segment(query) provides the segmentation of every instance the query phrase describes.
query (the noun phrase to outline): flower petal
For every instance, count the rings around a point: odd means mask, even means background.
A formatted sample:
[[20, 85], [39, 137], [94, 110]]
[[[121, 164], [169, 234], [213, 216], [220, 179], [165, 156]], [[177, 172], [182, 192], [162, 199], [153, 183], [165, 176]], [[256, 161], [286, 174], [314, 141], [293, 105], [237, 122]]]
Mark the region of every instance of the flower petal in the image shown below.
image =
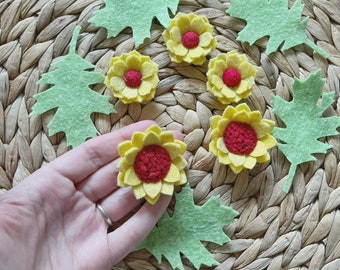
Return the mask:
[[145, 195], [145, 199], [151, 204], [153, 205], [157, 202], [160, 197], [160, 194], [159, 194], [154, 198], [152, 198], [147, 195]]
[[141, 57], [138, 52], [138, 55], [134, 54], [132, 54], [128, 55], [127, 60], [126, 58], [127, 68], [129, 70], [135, 70], [140, 71], [141, 65]]
[[186, 168], [187, 164], [187, 162], [184, 158], [183, 156], [179, 156], [173, 160], [173, 164], [177, 167], [178, 170], [184, 170], [182, 169]]
[[177, 56], [181, 56], [183, 57], [187, 55], [188, 53], [188, 49], [184, 47], [185, 46], [181, 43], [176, 44], [173, 48], [174, 52]]
[[277, 143], [276, 139], [272, 136], [269, 134], [267, 134], [261, 138], [261, 142], [264, 143], [265, 147], [268, 149], [269, 149], [275, 146]]
[[171, 28], [169, 32], [170, 32], [170, 38], [176, 42], [177, 43], [181, 43], [182, 39], [182, 34], [180, 28], [176, 26], [175, 26]]
[[157, 73], [157, 69], [155, 65], [153, 63], [149, 62], [144, 62], [141, 67], [140, 71], [142, 75], [142, 79], [144, 80], [150, 77], [156, 73]]
[[128, 87], [125, 87], [125, 88], [122, 93], [122, 95], [126, 97], [128, 99], [133, 99], [137, 97], [138, 95], [137, 89]]
[[[111, 67], [109, 71], [109, 73], [112, 73], [112, 75], [116, 76], [123, 77], [126, 71], [127, 71], [127, 67], [124, 61], [120, 60], [117, 60], [119, 59], [115, 57], [111, 59], [111, 64], [110, 62]], [[109, 75], [111, 74], [107, 74]]]
[[254, 149], [250, 154], [250, 156], [257, 157], [259, 157], [264, 155], [268, 152], [267, 151], [265, 144], [263, 143], [259, 140], [258, 140], [256, 145]]
[[255, 67], [251, 64], [248, 62], [243, 62], [239, 64], [239, 67], [238, 67], [241, 74], [242, 79], [252, 76], [255, 77], [257, 73], [257, 71]]
[[229, 152], [224, 141], [223, 137], [219, 137], [221, 138], [218, 138], [216, 145], [217, 145], [218, 150], [226, 154], [230, 153]]
[[247, 156], [246, 159], [245, 163], [243, 165], [245, 168], [250, 169], [254, 168], [255, 164], [256, 166], [257, 159], [253, 157], [249, 156]]
[[119, 187], [126, 187], [129, 186], [124, 183], [125, 173], [119, 172], [118, 176], [117, 177], [117, 183]]
[[143, 187], [146, 194], [151, 198], [155, 198], [160, 193], [162, 186], [162, 181], [159, 181], [155, 183], [147, 183], [143, 182]]
[[125, 184], [127, 185], [134, 186], [138, 185], [142, 183], [141, 181], [136, 174], [133, 167], [130, 167], [125, 174], [124, 181]]
[[225, 85], [224, 85], [222, 89], [222, 92], [224, 96], [230, 99], [234, 98], [236, 95], [236, 94], [232, 89]]
[[163, 144], [164, 145], [162, 146], [166, 149], [172, 160], [176, 158], [180, 153], [181, 148], [180, 147], [178, 144], [174, 143], [167, 143]]
[[211, 76], [211, 81], [215, 87], [219, 88], [217, 89], [222, 89], [225, 85], [221, 77], [215, 74]]
[[174, 183], [180, 180], [180, 174], [178, 168], [173, 164], [171, 164], [170, 168], [168, 173], [164, 179], [164, 181], [170, 183]]
[[133, 165], [136, 157], [139, 152], [141, 149], [138, 147], [133, 147], [127, 151], [125, 155], [125, 158], [130, 165]]
[[246, 160], [246, 156], [242, 155], [238, 155], [230, 152], [228, 155], [230, 160], [233, 165], [237, 167], [242, 166], [244, 165], [242, 164], [244, 164]]
[[252, 123], [252, 126], [255, 131], [257, 135], [258, 139], [260, 139], [264, 136], [269, 133], [271, 128], [269, 124], [263, 121], [259, 122]]
[[133, 146], [141, 148], [143, 147], [143, 142], [145, 135], [145, 133], [141, 132], [134, 132], [131, 139], [132, 143]]
[[151, 84], [145, 81], [142, 81], [141, 85], [138, 88], [138, 94], [142, 96], [144, 96], [150, 94], [151, 88], [152, 88]]
[[174, 136], [172, 131], [164, 131], [160, 134], [161, 144], [164, 144], [168, 142], [173, 142], [174, 140]]
[[121, 142], [118, 146], [118, 152], [121, 157], [124, 157], [126, 152], [130, 149], [133, 145], [131, 140], [129, 140]]
[[184, 33], [188, 31], [190, 27], [190, 20], [188, 16], [182, 15], [184, 16], [179, 16], [177, 21], [177, 25], [182, 31]]
[[109, 82], [109, 86], [115, 90], [120, 92], [124, 90], [126, 86], [126, 84], [123, 78], [121, 77], [115, 76], [111, 78], [110, 78]]
[[246, 80], [241, 80], [240, 84], [238, 86], [234, 87], [234, 91], [238, 94], [242, 94], [246, 92], [251, 90], [251, 88]]
[[184, 170], [180, 170], [180, 178], [179, 182], [174, 183], [177, 185], [181, 185], [187, 183], [187, 179], [186, 174]]
[[139, 185], [131, 187], [133, 188], [133, 192], [137, 200], [142, 198], [146, 196], [146, 194], [143, 187], [143, 184], [141, 184]]
[[204, 56], [204, 52], [202, 48], [198, 46], [197, 47], [189, 50], [189, 53], [190, 57], [194, 58], [198, 58], [202, 56], [203, 54]]
[[162, 184], [161, 193], [167, 195], [172, 195], [174, 191], [174, 185], [169, 183], [163, 182]]
[[160, 145], [160, 139], [159, 137], [155, 132], [151, 131], [152, 132], [148, 132], [145, 136], [143, 140], [143, 146], [154, 145]]
[[250, 119], [248, 114], [246, 113], [248, 112], [242, 111], [238, 111], [240, 112], [235, 113], [233, 120], [236, 121], [245, 123], [249, 123]]
[[202, 47], [206, 47], [210, 45], [214, 37], [213, 37], [212, 33], [208, 32], [205, 32], [200, 35], [200, 39], [199, 46]]

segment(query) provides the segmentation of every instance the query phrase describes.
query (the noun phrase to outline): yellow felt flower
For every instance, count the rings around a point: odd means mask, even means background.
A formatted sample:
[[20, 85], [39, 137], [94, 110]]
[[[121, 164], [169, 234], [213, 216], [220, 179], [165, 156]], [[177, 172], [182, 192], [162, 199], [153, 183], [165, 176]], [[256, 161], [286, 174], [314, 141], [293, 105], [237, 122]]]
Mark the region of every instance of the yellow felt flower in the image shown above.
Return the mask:
[[150, 100], [154, 97], [159, 80], [158, 75], [158, 65], [151, 60], [149, 56], [145, 56], [136, 51], [122, 54], [120, 57], [113, 57], [110, 62], [110, 67], [105, 80], [105, 86], [113, 92], [114, 96], [120, 99], [125, 104]]
[[216, 39], [213, 35], [213, 28], [205, 16], [199, 16], [193, 13], [186, 14], [182, 13], [178, 13], [171, 21], [167, 29], [163, 32], [163, 36], [170, 54], [171, 60], [178, 63], [185, 62], [197, 65], [202, 65], [206, 60], [207, 55], [216, 48], [217, 43]]
[[249, 63], [245, 55], [238, 54], [236, 51], [231, 51], [227, 53], [222, 53], [211, 59], [208, 66], [207, 79], [207, 88], [222, 104], [229, 104], [233, 102], [237, 103], [242, 99], [248, 98], [252, 91], [257, 71], [255, 67]]
[[235, 173], [239, 173], [243, 168], [252, 169], [257, 163], [261, 163], [269, 161], [270, 157], [267, 150], [271, 148], [277, 144], [275, 138], [269, 134], [274, 129], [274, 121], [263, 119], [259, 111], [251, 111], [249, 107], [244, 103], [234, 107], [230, 105], [226, 108], [221, 116], [217, 115], [210, 118], [210, 123], [212, 131], [211, 136], [211, 141], [209, 145], [209, 150], [218, 157], [219, 161], [223, 164], [229, 165]]
[[157, 125], [153, 125], [144, 132], [135, 132], [130, 140], [122, 142], [118, 147], [119, 153], [122, 158], [118, 165], [119, 174], [118, 175], [118, 185], [122, 187], [132, 186], [133, 192], [136, 198], [139, 199], [144, 197], [149, 203], [154, 204], [159, 198], [161, 193], [168, 195], [172, 195], [174, 191], [174, 185], [180, 185], [186, 183], [187, 179], [184, 170], [187, 164], [186, 160], [182, 156], [186, 149], [185, 143], [176, 139], [171, 131], [162, 131]]

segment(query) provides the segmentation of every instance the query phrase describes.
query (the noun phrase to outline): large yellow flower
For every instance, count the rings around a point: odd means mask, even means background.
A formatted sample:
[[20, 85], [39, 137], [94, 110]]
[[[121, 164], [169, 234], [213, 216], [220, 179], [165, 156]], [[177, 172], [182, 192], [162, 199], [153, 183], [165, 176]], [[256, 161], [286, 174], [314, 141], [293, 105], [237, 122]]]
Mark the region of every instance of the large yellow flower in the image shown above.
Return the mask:
[[211, 59], [208, 66], [207, 79], [207, 88], [221, 103], [225, 104], [236, 103], [243, 99], [247, 98], [251, 94], [257, 72], [256, 68], [249, 63], [245, 55], [238, 54], [236, 51], [231, 51], [227, 53], [222, 53]]
[[110, 67], [105, 80], [105, 84], [113, 93], [119, 99], [126, 104], [136, 102], [140, 102], [152, 99], [154, 97], [159, 80], [158, 75], [158, 65], [149, 58], [151, 57], [142, 55], [136, 51], [122, 54], [120, 57], [113, 57], [110, 62]]
[[161, 193], [168, 195], [172, 195], [174, 191], [174, 185], [180, 185], [186, 183], [187, 179], [184, 170], [187, 164], [186, 160], [182, 156], [186, 149], [186, 145], [182, 141], [175, 139], [172, 131], [162, 131], [157, 125], [153, 125], [144, 132], [135, 132], [130, 140], [122, 142], [118, 147], [119, 153], [122, 158], [118, 166], [119, 173], [118, 178], [118, 185], [122, 187], [132, 186], [135, 197], [139, 199], [144, 197], [149, 203], [154, 204], [159, 198]]
[[263, 119], [259, 111], [252, 111], [244, 102], [236, 107], [230, 105], [226, 108], [221, 116], [213, 116], [210, 118], [210, 122], [212, 130], [211, 137], [211, 141], [209, 145], [209, 150], [218, 157], [219, 161], [223, 164], [229, 165], [235, 173], [239, 173], [243, 168], [252, 169], [257, 163], [261, 163], [269, 161], [270, 157], [267, 150], [271, 148], [277, 144], [275, 138], [269, 134], [274, 129], [274, 121]]
[[178, 63], [185, 62], [192, 64], [199, 65], [203, 64], [206, 60], [206, 56], [216, 48], [217, 43], [216, 39], [213, 35], [213, 28], [205, 16], [199, 16], [193, 13], [186, 14], [182, 13], [178, 13], [171, 21], [167, 29], [163, 32], [163, 36], [170, 54], [171, 60]]

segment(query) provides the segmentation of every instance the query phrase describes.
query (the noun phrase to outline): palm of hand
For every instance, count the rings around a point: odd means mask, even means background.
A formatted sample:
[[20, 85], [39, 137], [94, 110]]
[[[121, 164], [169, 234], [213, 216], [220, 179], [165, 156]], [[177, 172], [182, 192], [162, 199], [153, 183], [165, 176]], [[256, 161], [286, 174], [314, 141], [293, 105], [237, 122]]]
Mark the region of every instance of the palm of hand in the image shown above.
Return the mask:
[[[166, 197], [161, 198], [154, 206], [147, 204], [142, 205], [138, 212], [113, 232], [107, 233], [108, 226], [97, 209], [96, 202], [100, 201], [112, 220], [117, 221], [123, 217], [142, 202], [133, 198], [131, 190], [117, 188], [116, 181], [117, 172], [116, 165], [118, 161], [117, 144], [121, 141], [128, 139], [135, 130], [143, 130], [152, 123], [143, 122], [115, 132], [93, 139], [76, 149], [71, 151], [34, 173], [13, 189], [0, 198], [0, 262], [4, 262], [5, 269], [108, 269], [129, 253], [137, 243], [141, 241], [152, 228], [166, 207], [170, 198]], [[21, 255], [19, 261], [15, 254]]]

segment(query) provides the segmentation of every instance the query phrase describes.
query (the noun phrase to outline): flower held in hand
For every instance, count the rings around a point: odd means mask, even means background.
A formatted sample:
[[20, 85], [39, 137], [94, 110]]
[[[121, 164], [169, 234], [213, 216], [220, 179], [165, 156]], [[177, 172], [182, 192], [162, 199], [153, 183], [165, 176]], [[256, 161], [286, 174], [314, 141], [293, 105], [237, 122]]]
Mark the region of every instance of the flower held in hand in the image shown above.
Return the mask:
[[186, 160], [181, 156], [185, 153], [186, 146], [182, 141], [175, 139], [172, 131], [162, 131], [157, 125], [153, 125], [144, 132], [135, 132], [130, 140], [121, 143], [118, 147], [120, 156], [123, 158], [118, 165], [119, 174], [118, 177], [118, 185], [122, 187], [132, 186], [135, 197], [139, 199], [144, 197], [148, 202], [152, 204], [156, 203], [159, 198], [161, 193], [168, 195], [172, 195], [174, 191], [174, 185], [180, 185], [187, 182], [186, 176], [184, 169], [187, 164]]

